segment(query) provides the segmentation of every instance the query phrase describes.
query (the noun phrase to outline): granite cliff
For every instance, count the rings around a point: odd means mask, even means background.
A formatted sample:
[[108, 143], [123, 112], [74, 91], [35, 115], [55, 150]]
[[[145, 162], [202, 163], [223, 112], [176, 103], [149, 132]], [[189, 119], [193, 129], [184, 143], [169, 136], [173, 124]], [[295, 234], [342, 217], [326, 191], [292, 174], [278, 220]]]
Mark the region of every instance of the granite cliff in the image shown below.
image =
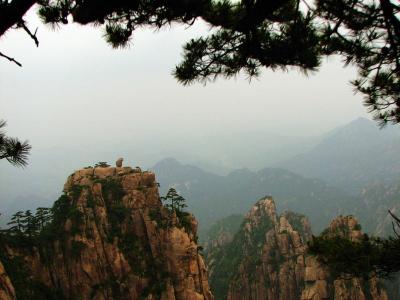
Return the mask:
[[64, 194], [54, 203], [52, 220], [43, 226], [40, 232], [31, 231], [2, 234], [0, 254], [0, 299], [132, 299], [162, 299], [169, 300], [178, 299], [209, 300], [213, 299], [208, 283], [207, 271], [197, 244], [197, 222], [190, 213], [178, 213], [161, 204], [155, 174], [128, 167], [99, 167], [87, 168], [74, 172], [68, 179], [64, 187]]
[[[215, 295], [216, 299], [241, 300], [259, 300], [263, 299], [284, 300], [308, 300], [331, 299], [340, 300], [369, 299], [384, 300], [388, 299], [387, 295], [381, 281], [375, 278], [366, 281], [359, 278], [334, 278], [326, 267], [320, 264], [316, 258], [308, 253], [307, 243], [312, 237], [309, 221], [304, 216], [290, 212], [285, 212], [280, 215], [277, 214], [274, 199], [267, 197], [258, 201], [246, 215], [240, 228], [232, 238], [226, 239], [219, 239], [217, 244], [209, 241], [210, 250], [206, 249], [207, 261], [210, 272], [210, 284]], [[329, 227], [325, 230], [323, 234], [338, 235], [355, 240], [362, 236], [361, 228], [357, 220], [351, 216], [345, 217], [339, 216], [332, 221]]]
[[234, 236], [232, 240], [221, 247], [215, 248], [207, 255], [210, 272], [210, 282], [217, 299], [299, 299], [304, 283], [304, 263], [305, 241], [311, 237], [310, 225], [307, 219], [303, 216], [289, 212], [284, 213], [278, 217], [276, 211], [275, 204], [272, 198], [266, 197], [255, 204], [246, 216], [239, 230]]

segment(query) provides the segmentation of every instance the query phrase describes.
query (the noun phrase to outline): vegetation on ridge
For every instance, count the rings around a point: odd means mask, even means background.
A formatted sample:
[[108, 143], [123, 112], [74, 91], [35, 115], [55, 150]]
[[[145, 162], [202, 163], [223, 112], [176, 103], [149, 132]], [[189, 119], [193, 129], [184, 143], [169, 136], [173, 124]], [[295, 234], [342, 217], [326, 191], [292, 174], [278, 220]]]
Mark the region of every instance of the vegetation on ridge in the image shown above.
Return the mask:
[[[146, 284], [138, 289], [138, 295], [142, 300], [151, 295], [158, 297], [165, 291], [167, 282], [172, 282], [176, 280], [168, 271], [167, 258], [162, 255], [157, 255], [152, 247], [160, 247], [151, 244], [149, 240], [138, 233], [135, 224], [143, 222], [142, 218], [137, 219], [132, 207], [123, 201], [126, 194], [119, 176], [109, 176], [104, 178], [88, 175], [94, 185], [100, 184], [102, 197], [98, 198], [94, 193], [92, 185], [70, 184], [66, 191], [54, 204], [52, 208], [38, 208], [35, 214], [30, 211], [15, 213], [9, 223], [10, 227], [0, 232], [0, 259], [16, 290], [18, 299], [63, 299], [59, 291], [49, 289], [39, 280], [35, 279], [30, 268], [26, 263], [27, 257], [38, 255], [44, 267], [48, 268], [49, 272], [56, 272], [52, 269], [57, 263], [57, 257], [63, 256], [63, 263], [68, 264], [67, 261], [79, 263], [82, 258], [81, 252], [88, 249], [86, 239], [90, 240], [94, 234], [89, 223], [104, 224], [104, 241], [119, 248], [135, 277], [146, 279]], [[197, 240], [196, 232], [193, 232], [192, 216], [184, 210], [185, 206], [185, 199], [178, 194], [176, 190], [171, 189], [166, 196], [161, 198], [165, 205], [155, 207], [147, 206], [138, 209], [145, 214], [153, 209], [168, 217], [164, 219], [168, 224], [168, 228], [176, 227], [183, 228], [189, 235]], [[93, 287], [92, 293], [96, 294], [99, 289], [112, 290], [112, 295], [120, 300], [125, 290], [128, 279], [124, 278], [110, 278], [105, 282]], [[102, 221], [95, 207], [100, 201], [104, 203], [107, 219]], [[136, 189], [145, 195], [149, 192], [146, 187], [139, 183]], [[172, 218], [176, 218], [176, 222], [172, 223]], [[162, 230], [157, 235], [162, 233]]]
[[[187, 206], [186, 203], [186, 199], [181, 196], [174, 188], [170, 188], [166, 194], [166, 195], [161, 197], [161, 200], [164, 204], [164, 208], [166, 209], [166, 213], [163, 213], [163, 211], [157, 210], [151, 210], [149, 214], [151, 219], [157, 222], [157, 226], [165, 229], [169, 229], [173, 226], [177, 226], [179, 228], [184, 228], [187, 233], [192, 233], [192, 215], [184, 210]], [[194, 237], [197, 243], [197, 233]], [[176, 224], [173, 223], [175, 216], [176, 218]]]
[[[0, 237], [0, 260], [3, 264], [13, 284], [18, 299], [30, 299], [34, 300], [47, 299], [61, 300], [64, 299], [60, 291], [51, 289], [39, 281], [33, 278], [29, 274], [24, 257], [25, 253], [33, 253], [37, 248], [40, 252], [41, 258], [46, 261], [51, 259], [54, 253], [53, 242], [66, 236], [62, 226], [67, 218], [74, 220], [72, 224], [76, 227], [82, 215], [71, 204], [71, 198], [64, 194], [55, 202], [52, 208], [39, 207], [34, 215], [28, 210], [24, 212], [20, 211], [14, 214], [9, 223], [10, 228], [1, 230]], [[76, 256], [82, 248], [82, 244], [72, 243], [72, 254]], [[19, 250], [10, 256], [8, 252], [9, 247]]]
[[350, 240], [347, 236], [333, 235], [323, 232], [320, 236], [314, 237], [309, 243], [310, 253], [317, 256], [320, 262], [328, 266], [330, 271], [336, 276], [347, 278], [356, 277], [370, 278], [374, 276], [381, 278], [393, 278], [400, 270], [400, 237], [394, 228], [400, 228], [400, 219], [393, 215], [394, 219], [393, 227], [395, 235], [387, 238], [371, 237], [366, 234], [363, 235], [360, 240]]

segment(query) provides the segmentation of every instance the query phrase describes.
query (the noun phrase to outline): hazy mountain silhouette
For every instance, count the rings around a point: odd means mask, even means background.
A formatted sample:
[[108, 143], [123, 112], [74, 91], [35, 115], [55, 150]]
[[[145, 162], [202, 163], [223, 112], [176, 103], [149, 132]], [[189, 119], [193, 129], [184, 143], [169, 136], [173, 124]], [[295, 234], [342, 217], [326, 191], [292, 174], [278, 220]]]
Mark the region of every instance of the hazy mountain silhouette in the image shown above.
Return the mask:
[[[205, 217], [206, 222], [226, 216], [225, 211], [229, 205], [229, 213], [244, 213], [252, 203], [245, 203], [271, 193], [275, 198], [279, 209], [286, 207], [288, 202], [303, 203], [302, 208], [294, 210], [304, 213], [304, 204], [321, 201], [328, 197], [332, 207], [341, 208], [340, 198], [348, 199], [348, 195], [330, 186], [337, 186], [358, 195], [361, 188], [367, 185], [391, 181], [398, 177], [400, 170], [400, 130], [394, 126], [380, 131], [374, 122], [359, 118], [347, 125], [338, 128], [320, 137], [312, 138], [282, 138], [266, 132], [238, 133], [199, 138], [195, 136], [185, 139], [180, 136], [167, 136], [160, 140], [138, 140], [132, 137], [118, 143], [104, 141], [101, 145], [72, 145], [68, 148], [59, 147], [39, 150], [34, 148], [27, 169], [14, 168], [5, 163], [0, 164], [1, 175], [0, 186], [0, 213], [4, 216], [19, 210], [31, 209], [41, 205], [50, 205], [61, 191], [64, 178], [75, 169], [83, 165], [93, 165], [98, 161], [107, 161], [112, 165], [118, 156], [124, 157], [126, 162], [132, 165], [138, 165], [145, 169], [166, 156], [177, 157], [190, 165], [181, 164], [171, 159], [167, 160], [155, 166], [156, 175], [165, 191], [165, 186], [172, 184], [179, 184], [181, 190], [190, 189], [188, 200], [193, 202], [195, 212]], [[273, 167], [256, 172], [245, 169], [230, 172], [228, 171], [244, 165], [254, 170], [269, 166]], [[320, 193], [326, 186], [337, 196], [325, 196]], [[322, 178], [326, 183], [305, 178]], [[301, 182], [295, 189], [292, 182], [296, 181]], [[302, 176], [278, 169], [288, 169]], [[312, 197], [306, 195], [316, 191], [320, 191]], [[268, 178], [267, 183], [262, 183], [260, 178]], [[310, 216], [313, 223], [317, 221]]]
[[352, 193], [356, 194], [365, 186], [372, 183], [391, 181], [396, 179], [400, 174], [400, 129], [397, 127], [388, 127], [380, 130], [374, 122], [363, 118], [360, 118], [344, 126], [340, 127], [325, 135], [321, 142], [311, 150], [302, 154], [297, 155], [292, 158], [273, 165], [284, 168], [305, 176], [310, 177], [321, 178], [330, 184], [341, 188]]
[[194, 166], [182, 164], [171, 157], [158, 163], [152, 169], [156, 174], [157, 181], [161, 184], [161, 192], [165, 193], [169, 187], [174, 187], [186, 198], [190, 211], [194, 213], [200, 224], [201, 229], [205, 229], [217, 220], [232, 214], [244, 214], [256, 199], [262, 198], [266, 195], [273, 195], [280, 210], [288, 209], [300, 212], [309, 216], [314, 229], [318, 231], [327, 225], [328, 220], [337, 215], [348, 211], [354, 203], [355, 199], [337, 188], [329, 186], [323, 180], [306, 178], [286, 170], [275, 168], [266, 168], [256, 172], [245, 169], [236, 170], [225, 176], [216, 175], [202, 170]]
[[355, 209], [354, 213], [360, 221], [363, 226], [364, 231], [381, 236], [394, 235], [392, 223], [393, 219], [389, 214], [388, 210], [392, 211], [395, 215], [400, 215], [400, 186], [399, 182], [393, 182], [389, 183], [381, 183], [371, 184], [364, 188], [362, 190], [358, 196], [359, 200], [358, 205]]

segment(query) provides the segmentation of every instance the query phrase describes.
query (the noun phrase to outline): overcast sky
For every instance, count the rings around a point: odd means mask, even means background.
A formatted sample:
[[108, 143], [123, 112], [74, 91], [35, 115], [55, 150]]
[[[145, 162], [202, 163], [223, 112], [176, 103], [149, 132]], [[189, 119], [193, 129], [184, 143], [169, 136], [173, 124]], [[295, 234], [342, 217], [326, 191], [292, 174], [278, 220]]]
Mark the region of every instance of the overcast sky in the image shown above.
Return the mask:
[[103, 41], [101, 29], [69, 25], [54, 31], [38, 22], [32, 11], [28, 19], [31, 29], [39, 25], [38, 36], [41, 44], [37, 49], [32, 40], [22, 31], [10, 30], [0, 41], [0, 51], [16, 58], [24, 65], [20, 68], [4, 59], [0, 59], [0, 117], [8, 121], [8, 134], [29, 139], [36, 149], [60, 145], [74, 145], [78, 148], [86, 144], [95, 144], [105, 141], [123, 143], [125, 136], [158, 138], [167, 135], [185, 135], [204, 136], [232, 131], [261, 131], [274, 132], [280, 135], [297, 136], [317, 135], [361, 116], [368, 116], [360, 95], [355, 95], [349, 81], [355, 77], [355, 70], [350, 68], [343, 69], [341, 62], [334, 58], [324, 62], [320, 72], [306, 77], [296, 71], [287, 73], [264, 71], [260, 78], [249, 82], [241, 77], [229, 80], [220, 79], [207, 85], [197, 84], [186, 87], [179, 84], [170, 74], [181, 57], [181, 46], [191, 38], [207, 32], [207, 27], [200, 23], [188, 29], [176, 26], [156, 32], [152, 30], [135, 31], [130, 49], [113, 50]]

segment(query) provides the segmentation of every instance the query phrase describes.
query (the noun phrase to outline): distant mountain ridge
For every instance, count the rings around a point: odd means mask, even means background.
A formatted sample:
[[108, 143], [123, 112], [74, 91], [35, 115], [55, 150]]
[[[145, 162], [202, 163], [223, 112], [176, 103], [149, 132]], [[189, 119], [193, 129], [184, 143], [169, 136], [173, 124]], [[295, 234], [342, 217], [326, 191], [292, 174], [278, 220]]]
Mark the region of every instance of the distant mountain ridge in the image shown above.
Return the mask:
[[330, 186], [321, 180], [308, 178], [302, 176], [286, 170], [275, 168], [266, 168], [256, 172], [245, 169], [236, 170], [225, 176], [216, 175], [202, 170], [196, 167], [182, 164], [174, 159], [169, 158], [156, 164], [151, 170], [155, 172], [157, 179], [161, 186], [161, 192], [165, 193], [169, 187], [175, 187], [187, 200], [187, 204], [198, 220], [201, 230], [207, 229], [213, 222], [232, 214], [244, 214], [252, 204], [249, 199], [259, 199], [268, 195], [274, 196], [279, 210], [290, 209], [309, 216], [315, 232], [322, 230], [330, 219], [339, 214], [347, 212], [354, 204], [355, 198], [336, 188]]
[[372, 183], [385, 182], [389, 182], [395, 180], [400, 174], [400, 128], [392, 126], [380, 130], [375, 123], [362, 117], [352, 122], [336, 129], [325, 135], [321, 142], [311, 150], [279, 163], [272, 165], [286, 169], [307, 177], [311, 177], [323, 179], [331, 185], [339, 187], [351, 193], [356, 194], [365, 186]]
[[[310, 216], [315, 231], [326, 226], [324, 218], [331, 218], [337, 213], [353, 213], [347, 209], [354, 207], [354, 198], [364, 199], [366, 195], [359, 196], [361, 191], [369, 186], [391, 185], [400, 176], [400, 129], [392, 126], [380, 131], [374, 122], [361, 118], [314, 139], [308, 139], [306, 145], [287, 148], [289, 144], [296, 144], [295, 140], [287, 139], [281, 144], [265, 134], [259, 133], [251, 135], [250, 141], [241, 135], [224, 139], [218, 139], [217, 134], [214, 139], [194, 142], [194, 137], [188, 144], [173, 140], [173, 144], [179, 151], [166, 151], [164, 146], [160, 148], [142, 145], [143, 141], [136, 141], [137, 145], [133, 148], [129, 141], [94, 153], [91, 147], [79, 151], [68, 149], [52, 149], [33, 152], [32, 160], [26, 170], [17, 169], [5, 164], [1, 165], [0, 196], [2, 200], [0, 204], [0, 224], [4, 226], [11, 214], [18, 210], [33, 209], [39, 205], [48, 206], [62, 187], [62, 182], [69, 170], [75, 166], [92, 164], [100, 159], [105, 161], [113, 159], [116, 148], [127, 161], [135, 157], [134, 165], [141, 165], [145, 169], [159, 158], [171, 155], [188, 162], [195, 161], [199, 163], [182, 164], [173, 159], [164, 160], [153, 167], [161, 184], [164, 193], [169, 185], [178, 185], [199, 217], [201, 227], [230, 214], [243, 214], [251, 203], [246, 203], [247, 199], [257, 199], [268, 194], [276, 197], [278, 209], [290, 208]], [[240, 169], [224, 175], [233, 165], [239, 166], [243, 164], [244, 160], [253, 162], [247, 166], [253, 170]], [[219, 167], [219, 158], [227, 158], [230, 168]], [[205, 162], [201, 152], [205, 149], [212, 159]], [[272, 155], [271, 148], [284, 155]], [[259, 171], [253, 171], [255, 166], [259, 168], [270, 166]], [[381, 206], [381, 211], [387, 211], [388, 206]], [[278, 156], [285, 161], [276, 162]], [[365, 208], [357, 206], [357, 211], [361, 211]], [[311, 204], [310, 210], [304, 207]], [[300, 144], [306, 140], [298, 139]], [[237, 154], [232, 156], [232, 150]]]

